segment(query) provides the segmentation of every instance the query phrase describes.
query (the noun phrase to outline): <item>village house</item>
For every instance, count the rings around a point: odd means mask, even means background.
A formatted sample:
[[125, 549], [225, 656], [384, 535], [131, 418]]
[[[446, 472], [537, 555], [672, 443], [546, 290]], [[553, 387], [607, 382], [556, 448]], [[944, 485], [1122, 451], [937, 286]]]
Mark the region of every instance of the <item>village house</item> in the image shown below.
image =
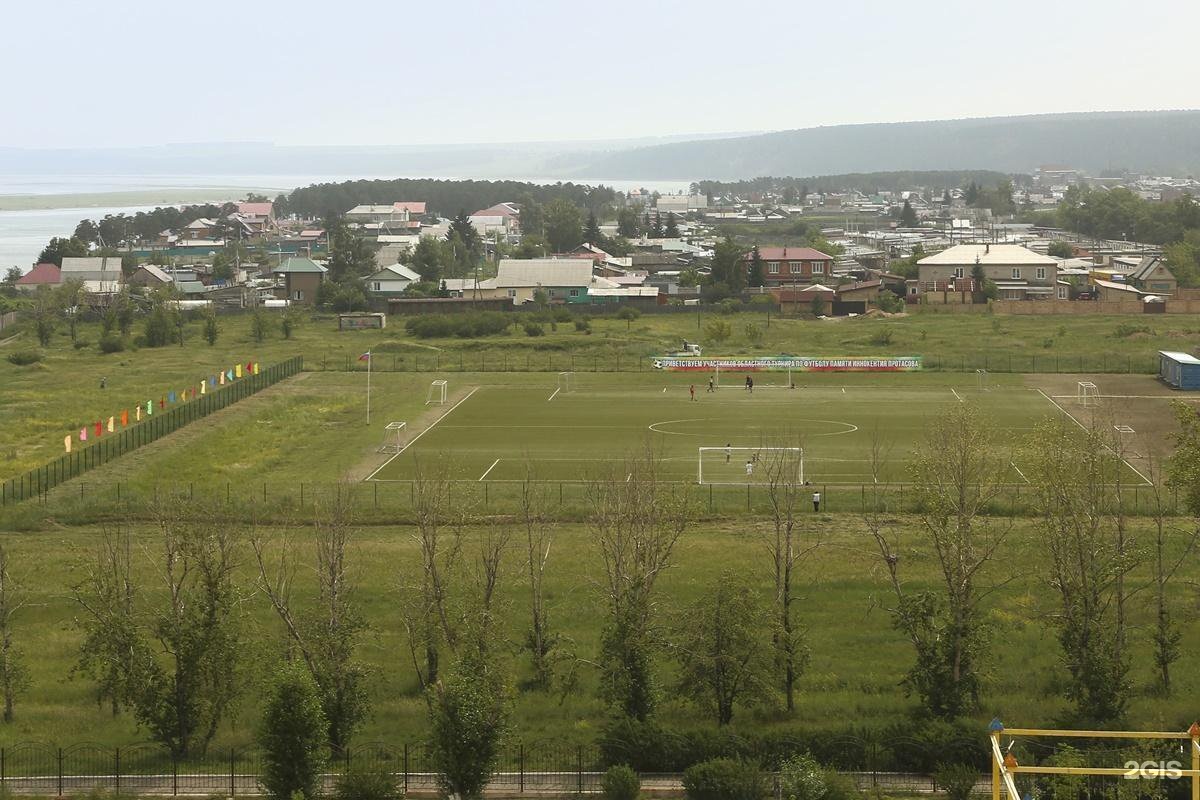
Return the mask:
[[417, 272], [406, 266], [396, 263], [384, 267], [365, 278], [365, 287], [374, 294], [384, 296], [399, 296], [412, 284], [420, 281], [421, 277]]
[[80, 280], [86, 292], [94, 294], [110, 294], [119, 292], [123, 278], [121, 267], [121, 259], [117, 257], [64, 257], [60, 271], [61, 281]]
[[56, 287], [61, 283], [61, 270], [58, 265], [43, 262], [38, 264], [29, 272], [17, 279], [16, 287], [19, 291], [32, 292], [41, 286]]
[[282, 285], [277, 284], [277, 296], [296, 304], [311, 305], [315, 303], [318, 291], [325, 277], [327, 269], [311, 259], [302, 257], [293, 257], [287, 259], [272, 271], [273, 275], [278, 276], [282, 281]]
[[260, 235], [277, 228], [273, 202], [239, 202], [234, 214], [252, 235]]
[[1000, 300], [1054, 299], [1057, 291], [1057, 260], [1019, 245], [986, 244], [957, 245], [919, 260], [916, 290], [920, 295], [929, 292], [979, 292], [984, 288], [974, 286], [973, 275], [977, 267], [982, 269], [984, 279], [995, 284]]
[[514, 203], [504, 202], [471, 214], [468, 219], [481, 236], [488, 237], [498, 235], [509, 237], [518, 235], [520, 231], [520, 210]]
[[1154, 294], [1172, 294], [1176, 292], [1178, 285], [1175, 277], [1162, 258], [1155, 256], [1145, 256], [1137, 267], [1127, 275], [1127, 281], [1139, 289]]
[[[830, 280], [833, 269], [834, 260], [832, 256], [810, 247], [765, 247], [758, 250], [763, 266], [764, 285], [769, 287], [801, 285]], [[742, 263], [748, 272], [752, 260], [753, 250], [743, 256]]]

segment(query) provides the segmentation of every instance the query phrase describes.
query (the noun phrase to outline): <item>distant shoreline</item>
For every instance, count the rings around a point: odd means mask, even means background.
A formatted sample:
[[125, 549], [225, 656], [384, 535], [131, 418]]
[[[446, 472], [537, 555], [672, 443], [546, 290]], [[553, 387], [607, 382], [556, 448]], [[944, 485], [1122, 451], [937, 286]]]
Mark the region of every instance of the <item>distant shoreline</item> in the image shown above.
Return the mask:
[[0, 194], [0, 212], [15, 211], [50, 210], [74, 208], [104, 208], [149, 206], [158, 205], [162, 206], [233, 201], [243, 198], [249, 193], [266, 194], [271, 197], [278, 193], [278, 188], [229, 186], [197, 188], [179, 187], [167, 187], [127, 191], [50, 194]]

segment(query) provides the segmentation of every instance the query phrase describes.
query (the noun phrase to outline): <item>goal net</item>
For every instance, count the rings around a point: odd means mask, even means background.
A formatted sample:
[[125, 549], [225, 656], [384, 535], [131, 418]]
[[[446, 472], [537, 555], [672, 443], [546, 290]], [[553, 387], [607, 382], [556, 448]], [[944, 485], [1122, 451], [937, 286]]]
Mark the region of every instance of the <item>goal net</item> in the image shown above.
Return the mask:
[[398, 421], [388, 423], [385, 428], [385, 437], [384, 442], [379, 451], [382, 453], [398, 453], [402, 451], [404, 447], [406, 435], [406, 422], [402, 421]]
[[697, 480], [699, 484], [763, 484], [771, 481], [771, 476], [775, 475], [777, 480], [792, 480], [799, 485], [805, 482], [803, 448], [763, 446], [756, 447], [711, 446], [698, 448]]
[[573, 391], [574, 385], [574, 372], [560, 372], [558, 375], [558, 382], [557, 387], [560, 392], [567, 393]]
[[445, 404], [447, 399], [447, 380], [434, 380], [431, 384], [427, 395], [426, 404]]
[[1096, 383], [1085, 381], [1079, 381], [1077, 385], [1077, 402], [1084, 407], [1096, 407], [1099, 403], [1099, 391]]

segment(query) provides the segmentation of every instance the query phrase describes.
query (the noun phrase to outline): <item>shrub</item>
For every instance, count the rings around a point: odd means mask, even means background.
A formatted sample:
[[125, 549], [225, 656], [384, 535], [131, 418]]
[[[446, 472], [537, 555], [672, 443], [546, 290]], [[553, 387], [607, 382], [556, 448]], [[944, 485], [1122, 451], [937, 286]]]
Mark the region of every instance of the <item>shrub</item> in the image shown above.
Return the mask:
[[687, 800], [761, 800], [766, 794], [767, 787], [763, 772], [759, 766], [753, 762], [726, 758], [717, 758], [697, 764], [685, 770], [682, 780]]
[[765, 337], [765, 333], [761, 327], [752, 323], [745, 326], [745, 335], [748, 343], [754, 346], [761, 345]]
[[851, 800], [860, 794], [851, 779], [821, 765], [810, 755], [806, 753], [786, 758], [780, 765], [779, 772], [780, 794], [783, 800]]
[[258, 736], [259, 744], [264, 754], [261, 782], [268, 796], [276, 800], [291, 800], [297, 794], [308, 800], [317, 796], [327, 753], [327, 724], [317, 687], [308, 672], [297, 664], [282, 666], [276, 675], [266, 703]]
[[640, 780], [632, 768], [627, 765], [622, 764], [610, 767], [604, 774], [602, 778], [602, 791], [604, 800], [636, 800], [640, 791]]
[[552, 312], [552, 319], [556, 322], [568, 322], [572, 321], [573, 317], [572, 313], [566, 308], [559, 307], [554, 309]]
[[502, 312], [483, 312], [459, 315], [439, 314], [420, 315], [408, 318], [405, 322], [405, 328], [412, 335], [421, 339], [454, 337], [465, 338], [475, 338], [504, 333], [511, 321], [510, 316]]
[[17, 366], [26, 366], [41, 361], [42, 357], [40, 352], [29, 350], [22, 351], [14, 351], [7, 356], [8, 361]]
[[939, 766], [934, 776], [935, 783], [946, 792], [949, 800], [968, 800], [980, 776], [980, 772], [974, 767], [964, 764], [944, 764]]
[[878, 346], [883, 346], [890, 345], [893, 341], [894, 332], [889, 328], [881, 328], [874, 333], [871, 338], [871, 343]]
[[1113, 333], [1114, 338], [1126, 338], [1141, 333], [1149, 334], [1152, 333], [1151, 329], [1148, 325], [1131, 323], [1121, 323], [1116, 326]]
[[120, 335], [110, 332], [102, 336], [99, 341], [99, 348], [101, 352], [110, 354], [123, 351], [125, 348], [125, 341]]
[[719, 343], [729, 339], [732, 334], [732, 328], [729, 320], [715, 319], [705, 325], [704, 330], [706, 336], [711, 342]]
[[91, 346], [90, 340], [83, 338], [78, 338], [73, 341], [73, 348], [76, 350], [81, 350]]
[[586, 317], [579, 317], [574, 320], [575, 331], [580, 332], [590, 332], [591, 329], [590, 324], [590, 319]]
[[884, 290], [880, 292], [877, 301], [877, 305], [880, 310], [889, 313], [897, 313], [903, 311], [905, 307], [904, 300], [893, 292]]
[[541, 324], [533, 321], [529, 321], [524, 324], [523, 328], [526, 335], [530, 337], [544, 336], [545, 332]]
[[620, 309], [617, 315], [618, 318], [627, 322], [627, 331], [630, 327], [632, 322], [640, 317], [641, 313], [637, 308], [630, 306], [625, 306]]
[[404, 796], [393, 773], [380, 769], [368, 769], [349, 772], [341, 776], [336, 780], [332, 797], [336, 800], [401, 800]]

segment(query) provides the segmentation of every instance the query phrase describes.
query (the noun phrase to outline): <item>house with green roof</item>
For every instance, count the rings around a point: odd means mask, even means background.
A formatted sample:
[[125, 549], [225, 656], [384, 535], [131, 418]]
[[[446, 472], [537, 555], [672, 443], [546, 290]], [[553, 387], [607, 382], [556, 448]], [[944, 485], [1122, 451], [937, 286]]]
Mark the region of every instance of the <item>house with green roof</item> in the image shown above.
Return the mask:
[[315, 303], [319, 288], [325, 277], [327, 271], [325, 267], [306, 257], [290, 257], [271, 272], [276, 278], [276, 296], [295, 304], [311, 305]]

